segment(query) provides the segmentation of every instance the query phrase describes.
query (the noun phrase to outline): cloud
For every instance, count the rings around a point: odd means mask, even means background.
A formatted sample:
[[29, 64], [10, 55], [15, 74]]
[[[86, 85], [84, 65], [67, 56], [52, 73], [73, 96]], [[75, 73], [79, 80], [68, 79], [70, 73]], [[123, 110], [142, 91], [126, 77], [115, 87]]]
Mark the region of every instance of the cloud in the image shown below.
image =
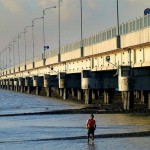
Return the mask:
[[96, 7], [96, 1], [94, 0], [88, 0], [87, 3], [88, 7], [91, 9], [95, 9]]
[[43, 8], [45, 8], [56, 5], [56, 3], [57, 5], [56, 0], [38, 0], [38, 5]]
[[16, 0], [0, 0], [0, 5], [6, 7], [9, 11], [13, 12], [17, 12], [21, 10], [21, 8], [19, 4]]
[[144, 0], [146, 1], [140, 0], [128, 0], [128, 2], [135, 3], [141, 3], [142, 4], [150, 6], [149, 5], [149, 0]]

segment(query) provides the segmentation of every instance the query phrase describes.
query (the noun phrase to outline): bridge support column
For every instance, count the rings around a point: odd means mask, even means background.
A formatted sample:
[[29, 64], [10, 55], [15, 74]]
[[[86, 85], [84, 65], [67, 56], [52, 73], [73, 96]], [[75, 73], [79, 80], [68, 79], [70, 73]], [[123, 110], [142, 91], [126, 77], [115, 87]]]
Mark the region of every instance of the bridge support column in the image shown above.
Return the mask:
[[148, 91], [148, 108], [150, 111], [150, 91]]
[[51, 97], [51, 87], [45, 87], [46, 93], [47, 93], [47, 97]]
[[141, 91], [141, 103], [146, 104], [147, 104], [148, 100], [148, 92], [146, 91]]
[[64, 100], [68, 98], [68, 91], [65, 87], [63, 90], [63, 98]]
[[14, 90], [14, 86], [12, 84], [10, 87], [11, 92], [12, 91]]
[[24, 87], [22, 86], [20, 86], [20, 90], [22, 94], [24, 91]]
[[130, 92], [126, 91], [128, 92], [124, 92], [124, 109], [127, 110], [133, 109], [134, 105], [134, 94], [131, 90]]
[[17, 93], [18, 89], [18, 86], [15, 86], [15, 90]]
[[105, 90], [104, 93], [104, 103], [106, 104], [110, 104], [110, 93], [109, 95], [108, 91]]
[[71, 90], [71, 91], [73, 98], [75, 95], [75, 91], [73, 87]]
[[92, 101], [92, 93], [90, 89], [86, 89], [85, 92], [85, 104], [91, 104], [92, 103], [91, 99]]
[[111, 90], [105, 90], [104, 93], [104, 103], [107, 104], [111, 104], [112, 102], [112, 100], [114, 93], [113, 89], [109, 89]]
[[19, 78], [18, 80], [19, 88], [21, 89], [19, 89], [22, 94], [25, 90], [24, 87], [25, 89], [25, 79], [23, 78]]
[[40, 87], [38, 86], [36, 86], [36, 95], [39, 95], [40, 91]]
[[139, 91], [135, 91], [135, 96], [137, 99], [140, 98], [140, 92]]
[[92, 89], [92, 99], [98, 99], [98, 90], [94, 89], [93, 91]]
[[7, 86], [7, 90], [9, 90], [10, 89], [8, 84]]
[[31, 86], [27, 86], [27, 94], [30, 94], [31, 92]]
[[81, 89], [78, 89], [77, 92], [77, 97], [79, 101], [81, 101], [83, 97], [83, 93]]
[[59, 94], [62, 98], [63, 96], [63, 89], [59, 89]]

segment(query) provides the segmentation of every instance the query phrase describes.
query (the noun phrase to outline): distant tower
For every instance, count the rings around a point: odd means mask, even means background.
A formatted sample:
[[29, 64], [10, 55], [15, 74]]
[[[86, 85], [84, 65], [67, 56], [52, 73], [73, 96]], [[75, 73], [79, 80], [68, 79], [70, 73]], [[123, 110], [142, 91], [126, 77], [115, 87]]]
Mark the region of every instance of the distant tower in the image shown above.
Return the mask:
[[144, 15], [146, 15], [150, 14], [150, 8], [146, 8], [144, 11]]

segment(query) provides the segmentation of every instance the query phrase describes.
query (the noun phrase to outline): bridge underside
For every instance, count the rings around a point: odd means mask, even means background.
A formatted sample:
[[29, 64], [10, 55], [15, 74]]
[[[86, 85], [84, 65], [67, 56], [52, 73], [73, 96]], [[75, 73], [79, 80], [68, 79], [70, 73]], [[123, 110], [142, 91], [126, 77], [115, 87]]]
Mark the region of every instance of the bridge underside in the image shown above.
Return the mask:
[[116, 74], [116, 70], [102, 71], [93, 71], [83, 70], [82, 73], [77, 73], [67, 74], [64, 72], [59, 73], [58, 75], [54, 75], [46, 74], [43, 76], [24, 77], [4, 79], [0, 81], [0, 87], [4, 89], [15, 91], [19, 91], [25, 93], [32, 94], [41, 95], [49, 97], [58, 97], [64, 99], [73, 99], [79, 102], [87, 104], [92, 104], [111, 105], [118, 106], [127, 110], [138, 108], [146, 108], [150, 109], [150, 70], [149, 66], [144, 68], [136, 68], [132, 70], [134, 75], [132, 82], [132, 90], [126, 91], [118, 91], [118, 76], [113, 76]]

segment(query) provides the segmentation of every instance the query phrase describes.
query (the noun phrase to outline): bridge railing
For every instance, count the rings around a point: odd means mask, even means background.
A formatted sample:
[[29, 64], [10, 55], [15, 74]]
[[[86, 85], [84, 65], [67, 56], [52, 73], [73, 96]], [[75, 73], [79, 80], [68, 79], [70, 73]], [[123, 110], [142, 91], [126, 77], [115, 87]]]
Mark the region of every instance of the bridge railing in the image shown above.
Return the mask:
[[30, 59], [26, 61], [26, 63], [27, 65], [32, 63], [33, 61], [33, 59]]
[[35, 59], [35, 62], [42, 61], [43, 60], [42, 55], [35, 57], [34, 61]]
[[[86, 38], [84, 38], [82, 42], [80, 40], [66, 45], [62, 47], [61, 48], [61, 54], [69, 52], [77, 49], [81, 47], [82, 44], [83, 46], [84, 47], [89, 46], [95, 44], [100, 43], [102, 42], [113, 38], [116, 37], [117, 33], [117, 27], [112, 27], [106, 30], [93, 35]], [[150, 26], [150, 15], [146, 15], [146, 16], [138, 18], [134, 20], [129, 21], [125, 23], [123, 23], [119, 26], [120, 34], [121, 35], [123, 35], [140, 30], [149, 26]], [[57, 55], [58, 53], [58, 49], [56, 49], [52, 51], [46, 53], [46, 58], [52, 57]]]

